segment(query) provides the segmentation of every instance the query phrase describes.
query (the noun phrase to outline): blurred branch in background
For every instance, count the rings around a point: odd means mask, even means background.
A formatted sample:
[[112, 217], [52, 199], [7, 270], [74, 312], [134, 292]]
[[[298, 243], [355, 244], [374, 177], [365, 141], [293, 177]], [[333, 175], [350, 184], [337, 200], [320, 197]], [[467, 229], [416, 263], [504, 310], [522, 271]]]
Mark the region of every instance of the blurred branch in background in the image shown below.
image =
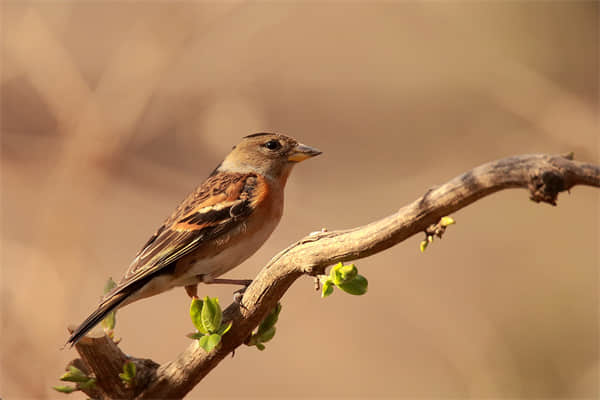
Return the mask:
[[[249, 338], [253, 331], [276, 305], [296, 279], [303, 275], [317, 276], [324, 274], [325, 268], [335, 263], [363, 258], [385, 250], [420, 232], [428, 233], [444, 216], [457, 211], [492, 193], [509, 188], [525, 188], [529, 190], [531, 200], [555, 205], [559, 193], [578, 185], [585, 185], [600, 188], [600, 166], [573, 161], [572, 156], [522, 155], [491, 162], [467, 172], [440, 186], [430, 189], [426, 194], [392, 215], [363, 226], [348, 230], [317, 233], [304, 238], [276, 255], [261, 271], [244, 293], [241, 304], [233, 303], [224, 312], [223, 321], [232, 323], [232, 329], [223, 336], [220, 346], [208, 353], [195, 342], [174, 360], [161, 366], [149, 360], [134, 359], [124, 354], [108, 336], [98, 338], [86, 337], [75, 345], [87, 370], [91, 372], [97, 386], [82, 390], [92, 397], [101, 393], [102, 398], [133, 398], [144, 399], [167, 398], [182, 398], [228, 355]], [[137, 385], [129, 387], [118, 384], [118, 375], [127, 361], [135, 362], [140, 379]]]
[[[447, 181], [449, 171], [460, 171], [510, 154], [575, 152], [579, 158], [598, 163], [598, 2], [268, 2], [22, 1], [1, 2], [0, 77], [2, 218], [0, 286], [0, 349], [20, 348], [18, 353], [0, 351], [0, 396], [10, 398], [55, 398], [56, 371], [69, 361], [67, 352], [60, 352], [65, 327], [97, 300], [95, 289], [124, 266], [176, 203], [205, 176], [240, 137], [258, 131], [280, 131], [322, 147], [327, 156], [299, 171], [290, 182], [283, 222], [268, 243], [235, 273], [252, 277], [271, 255], [303, 233], [324, 226], [358, 226], [408, 200], [432, 182]], [[581, 190], [557, 212], [546, 207], [526, 206], [510, 191], [468, 208], [454, 234], [452, 245], [421, 258], [416, 247], [402, 246], [363, 261], [363, 265], [398, 265], [380, 276], [375, 268], [369, 278], [376, 290], [351, 306], [357, 313], [337, 318], [315, 298], [307, 299], [299, 284], [286, 294], [286, 309], [297, 318], [281, 321], [283, 334], [273, 343], [286, 351], [246, 352], [223, 374], [212, 374], [191, 397], [219, 397], [226, 386], [231, 397], [324, 397], [517, 398], [598, 397], [598, 256], [597, 191]], [[173, 292], [123, 311], [119, 334], [130, 340], [119, 344], [127, 354], [141, 354], [152, 347], [152, 358], [162, 363], [188, 342], [181, 334], [187, 323], [181, 293]], [[337, 337], [337, 350], [321, 364], [295, 371], [292, 379], [285, 371], [313, 360], [322, 338], [294, 329], [297, 319], [327, 321], [327, 330], [353, 333]], [[386, 340], [371, 341], [370, 332], [358, 330], [367, 315], [373, 324], [384, 319], [390, 328], [381, 335], [403, 332], [392, 350]], [[343, 371], [349, 384], [332, 393], [329, 370]], [[164, 318], [140, 339], [135, 335], [150, 314]], [[266, 384], [256, 363], [281, 365]], [[392, 291], [407, 307], [381, 300]], [[229, 297], [224, 288], [210, 287], [207, 294]], [[489, 213], [495, 205], [502, 205], [503, 213]], [[230, 386], [230, 373], [238, 377], [238, 385]], [[342, 201], [352, 213], [338, 212]], [[298, 342], [308, 343], [300, 350], [290, 350]], [[358, 361], [369, 373], [354, 370]], [[40, 300], [49, 312], [39, 312]]]
[[[45, 184], [38, 191], [48, 205], [37, 218], [42, 221], [43, 228], [37, 231], [37, 241], [53, 241], [59, 236], [62, 243], [71, 243], [73, 238], [80, 236], [87, 209], [86, 204], [91, 203], [106, 189], [109, 168], [96, 169], [97, 164], [115, 168], [114, 159], [120, 155], [135, 132], [135, 127], [170, 64], [179, 58], [187, 38], [191, 35], [195, 20], [193, 16], [181, 9], [166, 14], [156, 9], [141, 13], [123, 35], [119, 47], [107, 64], [104, 72], [92, 89], [78, 68], [77, 62], [35, 8], [30, 7], [16, 24], [14, 35], [7, 43], [8, 54], [22, 67], [27, 77], [55, 116], [63, 140], [56, 156], [58, 162], [48, 174]], [[76, 255], [74, 249], [40, 243], [41, 248], [53, 248], [63, 256], [68, 254], [72, 257]], [[73, 190], [85, 196], [87, 200], [73, 205]], [[131, 59], [144, 60], [133, 64]], [[161, 37], [160, 41], [154, 40], [154, 35]]]

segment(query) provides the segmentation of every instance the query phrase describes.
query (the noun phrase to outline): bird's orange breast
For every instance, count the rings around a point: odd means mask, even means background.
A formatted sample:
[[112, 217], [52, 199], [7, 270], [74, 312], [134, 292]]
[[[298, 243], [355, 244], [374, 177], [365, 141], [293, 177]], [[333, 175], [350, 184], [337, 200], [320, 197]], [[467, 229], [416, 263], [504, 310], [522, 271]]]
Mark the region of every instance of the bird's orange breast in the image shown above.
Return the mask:
[[199, 282], [195, 276], [203, 275], [215, 278], [236, 267], [256, 252], [270, 236], [280, 221], [283, 211], [283, 189], [269, 183], [266, 178], [258, 176], [255, 191], [251, 205], [253, 212], [234, 229], [199, 246], [197, 250], [179, 260], [176, 265], [175, 272], [175, 286], [182, 286]]

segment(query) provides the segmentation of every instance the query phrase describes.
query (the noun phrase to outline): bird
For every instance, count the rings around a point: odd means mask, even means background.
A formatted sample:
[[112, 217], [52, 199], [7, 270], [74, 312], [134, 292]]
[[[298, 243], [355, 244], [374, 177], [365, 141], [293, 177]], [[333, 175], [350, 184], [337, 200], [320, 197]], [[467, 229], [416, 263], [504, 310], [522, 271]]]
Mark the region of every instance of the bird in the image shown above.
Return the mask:
[[100, 302], [96, 309], [71, 333], [66, 345], [74, 345], [111, 312], [138, 300], [159, 294], [176, 287], [183, 287], [190, 297], [197, 298], [197, 287], [199, 283], [212, 284], [233, 284], [247, 287], [252, 281], [218, 278], [240, 264], [256, 252], [270, 236], [278, 224], [283, 214], [284, 188], [291, 171], [297, 163], [321, 154], [318, 149], [299, 143], [296, 139], [277, 133], [262, 133], [245, 135], [202, 184], [186, 197], [150, 238], [137, 254], [118, 283]]

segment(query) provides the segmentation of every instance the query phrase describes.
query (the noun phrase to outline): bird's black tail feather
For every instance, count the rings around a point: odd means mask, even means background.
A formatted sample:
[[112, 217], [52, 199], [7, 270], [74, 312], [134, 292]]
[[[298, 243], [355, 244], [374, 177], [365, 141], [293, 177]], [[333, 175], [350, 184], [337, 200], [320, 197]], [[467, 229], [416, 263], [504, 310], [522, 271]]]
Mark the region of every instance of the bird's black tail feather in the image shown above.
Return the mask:
[[73, 332], [64, 346], [73, 346], [88, 332], [104, 319], [111, 311], [115, 311], [120, 306], [132, 295], [142, 288], [155, 277], [164, 273], [170, 273], [174, 267], [174, 263], [171, 265], [163, 268], [155, 273], [140, 277], [139, 279], [129, 282], [123, 286], [116, 286], [105, 298], [93, 313], [86, 318]]
[[99, 323], [112, 311], [113, 311], [127, 299], [132, 292], [126, 290], [121, 292], [117, 293], [103, 301], [94, 312], [90, 315], [73, 331], [66, 344], [71, 346], [75, 344], [89, 331]]

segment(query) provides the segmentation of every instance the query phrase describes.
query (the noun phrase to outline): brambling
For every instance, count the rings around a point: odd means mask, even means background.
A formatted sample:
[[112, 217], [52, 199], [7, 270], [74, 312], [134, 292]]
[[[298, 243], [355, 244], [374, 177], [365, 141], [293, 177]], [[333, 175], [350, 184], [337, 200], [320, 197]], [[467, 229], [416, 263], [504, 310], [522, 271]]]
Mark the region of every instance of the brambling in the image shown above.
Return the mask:
[[217, 278], [237, 266], [257, 251], [268, 238], [280, 221], [283, 210], [285, 184], [294, 165], [304, 160], [322, 154], [319, 150], [299, 143], [294, 139], [280, 134], [258, 133], [243, 138], [203, 183], [183, 201], [147, 242], [137, 255], [116, 287], [106, 295], [93, 313], [74, 330], [66, 344], [74, 344], [112, 311], [138, 300], [161, 293], [178, 286], [183, 286], [190, 297], [197, 297], [197, 283], [212, 283], [235, 284], [246, 286], [252, 281]]

